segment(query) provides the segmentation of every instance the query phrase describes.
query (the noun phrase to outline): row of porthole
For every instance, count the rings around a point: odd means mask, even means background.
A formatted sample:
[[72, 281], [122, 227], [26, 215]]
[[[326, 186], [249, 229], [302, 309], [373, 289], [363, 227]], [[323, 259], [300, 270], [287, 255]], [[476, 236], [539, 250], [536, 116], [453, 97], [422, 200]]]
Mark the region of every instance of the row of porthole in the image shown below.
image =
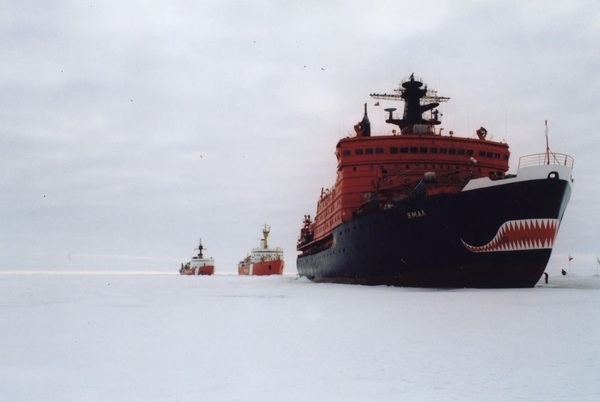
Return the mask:
[[[470, 149], [440, 148], [434, 147], [426, 148], [428, 147], [390, 147], [389, 153], [394, 154], [402, 153], [403, 154], [414, 154], [418, 153], [425, 154], [429, 153], [434, 154], [465, 155], [468, 156], [474, 156], [474, 151]], [[384, 148], [364, 148], [366, 149], [358, 148], [353, 150], [355, 155], [361, 155], [365, 154], [369, 155], [374, 154], [384, 154]], [[509, 160], [509, 155], [505, 154], [502, 156], [498, 153], [487, 151], [479, 151], [477, 156], [482, 157]], [[351, 155], [351, 150], [348, 149], [343, 150], [343, 155], [347, 156]]]
[[[405, 164], [405, 169], [408, 170], [420, 168], [422, 170], [426, 170], [429, 168], [433, 170], [437, 169], [435, 164], [420, 164], [418, 163], [413, 166], [410, 164]], [[399, 169], [396, 163], [393, 168], [386, 168], [385, 165], [381, 165], [380, 170], [385, 171], [395, 169]], [[442, 164], [438, 164], [438, 169], [442, 169], [446, 168], [446, 170], [451, 170], [451, 165]], [[469, 165], [464, 165], [465, 170], [469, 171], [473, 169], [473, 167]], [[455, 170], [460, 170], [460, 165], [455, 165]], [[370, 170], [375, 170], [374, 165], [370, 165]], [[353, 166], [353, 171], [357, 171], [357, 166]], [[481, 172], [481, 168], [478, 168], [478, 171]]]

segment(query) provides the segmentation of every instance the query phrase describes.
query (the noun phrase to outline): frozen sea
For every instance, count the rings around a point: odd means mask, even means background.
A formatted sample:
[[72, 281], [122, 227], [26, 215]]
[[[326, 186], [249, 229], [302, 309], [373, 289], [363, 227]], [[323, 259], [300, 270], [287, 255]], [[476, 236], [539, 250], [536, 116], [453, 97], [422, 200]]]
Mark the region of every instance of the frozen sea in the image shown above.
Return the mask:
[[533, 289], [484, 290], [474, 289], [421, 289], [324, 284], [316, 284], [295, 276], [251, 277], [216, 275], [208, 277], [185, 277], [174, 274], [124, 273], [27, 273], [0, 272], [0, 401], [11, 401], [478, 401], [600, 401], [600, 277], [551, 276], [549, 284], [540, 283]]

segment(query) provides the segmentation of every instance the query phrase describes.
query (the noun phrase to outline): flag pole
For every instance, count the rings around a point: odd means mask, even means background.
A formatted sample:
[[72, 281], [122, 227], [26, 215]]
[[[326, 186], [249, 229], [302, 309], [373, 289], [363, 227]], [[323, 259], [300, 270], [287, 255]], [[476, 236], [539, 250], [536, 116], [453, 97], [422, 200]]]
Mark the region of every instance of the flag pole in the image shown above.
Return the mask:
[[545, 133], [546, 147], [545, 164], [549, 165], [550, 163], [550, 151], [549, 146], [548, 131], [548, 127], [547, 118], [545, 121]]

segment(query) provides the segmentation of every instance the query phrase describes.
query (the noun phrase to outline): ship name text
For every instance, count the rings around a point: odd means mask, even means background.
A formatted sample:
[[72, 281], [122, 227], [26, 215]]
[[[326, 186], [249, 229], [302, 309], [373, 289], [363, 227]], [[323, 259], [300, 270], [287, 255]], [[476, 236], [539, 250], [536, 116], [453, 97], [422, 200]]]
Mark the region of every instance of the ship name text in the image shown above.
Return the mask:
[[411, 219], [422, 218], [426, 216], [426, 215], [425, 211], [421, 209], [422, 210], [411, 211], [407, 212], [407, 219]]

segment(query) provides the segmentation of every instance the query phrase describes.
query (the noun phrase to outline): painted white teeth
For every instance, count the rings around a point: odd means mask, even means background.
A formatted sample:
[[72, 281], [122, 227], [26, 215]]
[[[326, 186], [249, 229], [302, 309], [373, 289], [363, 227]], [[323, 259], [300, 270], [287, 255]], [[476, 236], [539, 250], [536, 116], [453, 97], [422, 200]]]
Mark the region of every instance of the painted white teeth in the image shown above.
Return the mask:
[[502, 224], [495, 236], [490, 242], [482, 246], [474, 246], [467, 243], [461, 239], [462, 243], [469, 251], [477, 253], [486, 252], [511, 251], [542, 249], [547, 249], [552, 248], [557, 232], [559, 224], [559, 219], [524, 219], [508, 221]]

